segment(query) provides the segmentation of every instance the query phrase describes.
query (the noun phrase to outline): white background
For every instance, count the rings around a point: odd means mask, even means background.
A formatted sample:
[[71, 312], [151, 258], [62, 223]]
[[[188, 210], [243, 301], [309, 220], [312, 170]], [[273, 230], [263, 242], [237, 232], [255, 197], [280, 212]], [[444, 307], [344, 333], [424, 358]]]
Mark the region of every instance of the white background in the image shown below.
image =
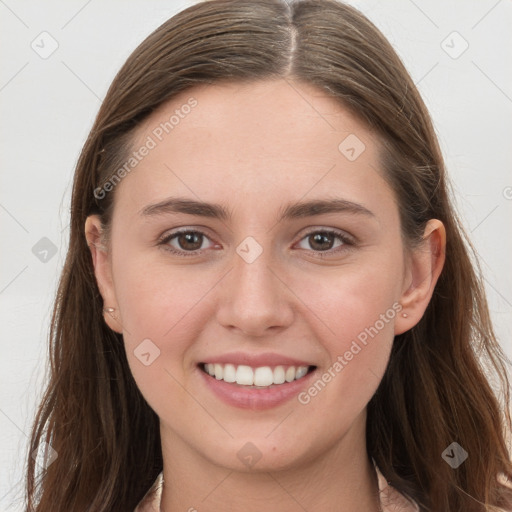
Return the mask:
[[[130, 53], [152, 30], [192, 1], [125, 1], [75, 0], [69, 1], [0, 0], [0, 43], [2, 62], [0, 68], [1, 164], [0, 209], [1, 235], [0, 310], [2, 327], [0, 369], [0, 512], [22, 510], [22, 480], [26, 446], [35, 406], [41, 394], [46, 361], [48, 327], [54, 292], [67, 247], [70, 186], [76, 160], [111, 80]], [[459, 211], [481, 258], [493, 318], [504, 349], [512, 357], [512, 238], [512, 56], [512, 3], [505, 0], [433, 0], [352, 1], [385, 33], [400, 54], [431, 111], [452, 180]], [[30, 46], [45, 30], [59, 43], [56, 51], [44, 60]], [[56, 254], [45, 263], [36, 258], [31, 249], [44, 236], [58, 248]], [[465, 47], [464, 39], [470, 47], [457, 58], [452, 58], [442, 47], [455, 54]]]

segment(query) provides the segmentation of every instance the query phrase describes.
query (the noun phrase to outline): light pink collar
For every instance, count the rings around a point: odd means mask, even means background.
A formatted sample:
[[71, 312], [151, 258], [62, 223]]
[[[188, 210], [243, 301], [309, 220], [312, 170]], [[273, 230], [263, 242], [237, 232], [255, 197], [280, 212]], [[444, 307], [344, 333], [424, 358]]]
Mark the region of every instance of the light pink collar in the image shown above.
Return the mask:
[[[419, 512], [418, 505], [408, 500], [388, 483], [374, 462], [374, 467], [376, 471], [381, 498], [381, 502], [382, 512]], [[136, 508], [134, 512], [159, 512], [162, 492], [163, 480], [163, 473], [160, 473], [154, 483], [145, 496]]]

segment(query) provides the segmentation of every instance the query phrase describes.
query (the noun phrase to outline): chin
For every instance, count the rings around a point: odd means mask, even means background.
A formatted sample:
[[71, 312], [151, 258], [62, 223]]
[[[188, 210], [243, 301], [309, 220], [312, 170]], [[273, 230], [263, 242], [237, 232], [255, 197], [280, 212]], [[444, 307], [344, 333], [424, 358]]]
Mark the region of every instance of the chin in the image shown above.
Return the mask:
[[[225, 468], [232, 471], [252, 473], [258, 473], [291, 470], [302, 466], [324, 452], [325, 447], [319, 446], [306, 446], [298, 440], [296, 435], [284, 433], [280, 436], [275, 436], [271, 439], [264, 435], [248, 437], [247, 435], [243, 437], [220, 441], [214, 441], [202, 450], [198, 446], [198, 451], [202, 451], [205, 458], [209, 459], [212, 464]], [[217, 447], [212, 451], [211, 446]]]

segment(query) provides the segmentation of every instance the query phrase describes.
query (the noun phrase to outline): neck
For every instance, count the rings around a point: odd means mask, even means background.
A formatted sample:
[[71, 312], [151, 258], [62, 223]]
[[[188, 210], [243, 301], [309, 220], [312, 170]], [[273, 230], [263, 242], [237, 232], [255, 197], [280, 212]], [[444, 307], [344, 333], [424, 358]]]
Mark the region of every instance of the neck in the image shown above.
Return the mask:
[[291, 468], [276, 470], [269, 468], [257, 469], [257, 465], [246, 471], [220, 466], [205, 458], [182, 441], [176, 434], [161, 427], [162, 443], [164, 462], [164, 485], [161, 504], [161, 512], [233, 512], [241, 510], [249, 512], [258, 512], [262, 510], [285, 512], [296, 512], [301, 509], [311, 512], [363, 510], [367, 512], [378, 512], [380, 508], [378, 494], [378, 482], [374, 468], [366, 453], [364, 429], [354, 427], [334, 448], [315, 457], [295, 462]]

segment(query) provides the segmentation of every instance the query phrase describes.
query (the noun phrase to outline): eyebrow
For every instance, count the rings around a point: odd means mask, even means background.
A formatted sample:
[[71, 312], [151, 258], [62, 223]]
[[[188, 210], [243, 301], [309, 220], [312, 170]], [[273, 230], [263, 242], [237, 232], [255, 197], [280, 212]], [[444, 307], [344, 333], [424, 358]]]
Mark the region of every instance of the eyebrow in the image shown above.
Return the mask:
[[[158, 203], [144, 207], [139, 213], [144, 217], [148, 217], [167, 214], [181, 213], [229, 221], [232, 217], [232, 212], [220, 204], [197, 201], [192, 199], [177, 197], [172, 197]], [[281, 209], [279, 221], [295, 219], [324, 214], [333, 213], [344, 213], [376, 217], [373, 213], [361, 204], [339, 198], [311, 200], [306, 202], [292, 203]]]

